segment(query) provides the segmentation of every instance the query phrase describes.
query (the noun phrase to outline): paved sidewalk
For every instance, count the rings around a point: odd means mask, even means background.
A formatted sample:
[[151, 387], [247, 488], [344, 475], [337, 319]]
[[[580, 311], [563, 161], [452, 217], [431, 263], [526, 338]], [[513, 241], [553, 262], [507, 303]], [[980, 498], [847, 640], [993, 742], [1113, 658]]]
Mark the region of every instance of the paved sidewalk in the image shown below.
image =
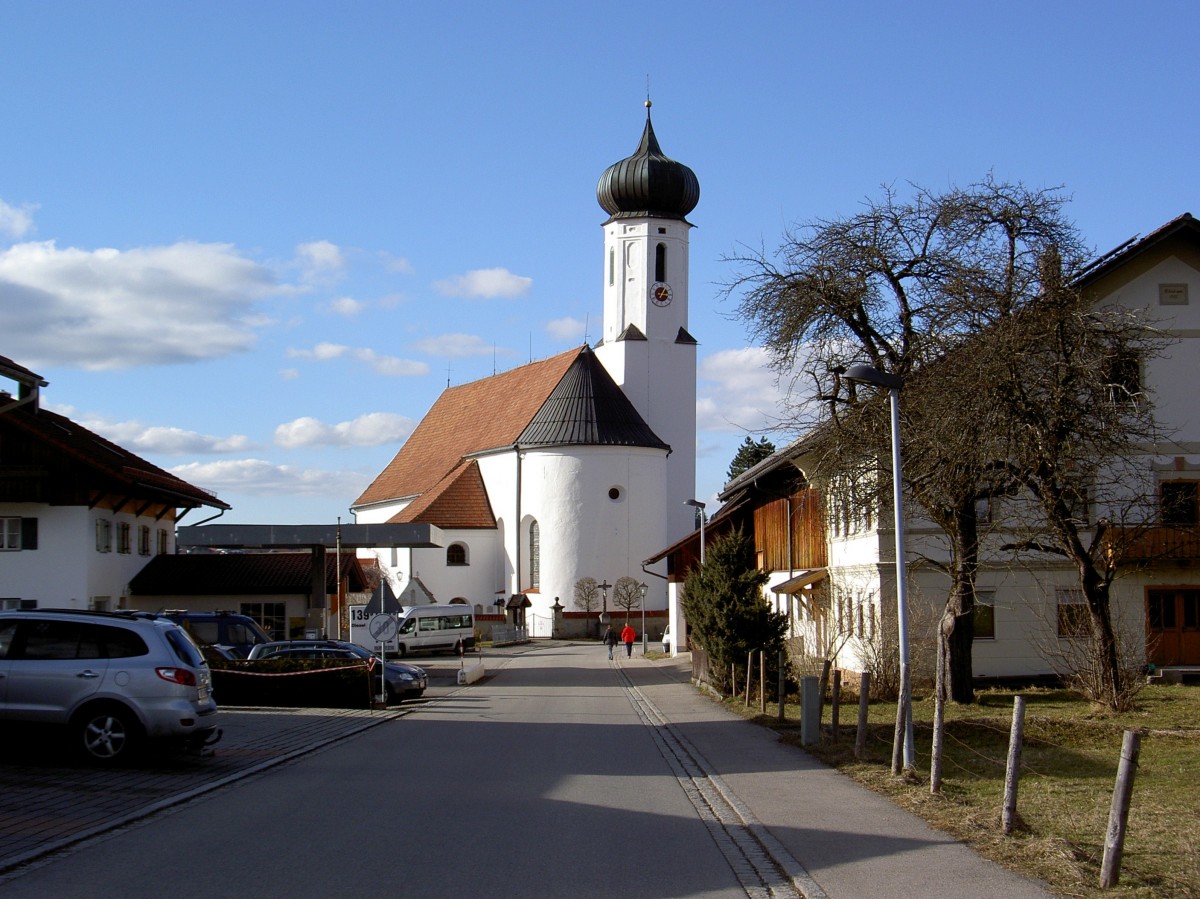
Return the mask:
[[649, 661], [635, 652], [632, 660], [621, 655], [617, 662], [631, 681], [651, 701], [676, 732], [699, 754], [725, 790], [731, 791], [750, 815], [783, 845], [816, 886], [805, 893], [835, 897], [934, 897], [986, 899], [1045, 899], [1052, 895], [1045, 885], [1007, 871], [913, 815], [812, 758], [802, 750], [780, 742], [771, 730], [747, 722], [696, 690], [690, 683], [690, 655]]

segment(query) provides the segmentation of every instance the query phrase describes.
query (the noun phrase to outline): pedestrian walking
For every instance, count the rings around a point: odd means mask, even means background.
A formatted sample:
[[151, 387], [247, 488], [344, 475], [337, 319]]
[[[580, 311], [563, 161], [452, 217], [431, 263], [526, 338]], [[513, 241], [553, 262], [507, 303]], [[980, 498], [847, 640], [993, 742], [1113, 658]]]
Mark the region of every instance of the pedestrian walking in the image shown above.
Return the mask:
[[632, 653], [633, 644], [636, 638], [636, 633], [633, 627], [627, 622], [621, 633], [620, 638], [625, 644], [627, 651], [627, 657], [631, 657]]
[[608, 658], [612, 661], [614, 649], [618, 642], [617, 635], [609, 625], [606, 630], [602, 640], [608, 649]]

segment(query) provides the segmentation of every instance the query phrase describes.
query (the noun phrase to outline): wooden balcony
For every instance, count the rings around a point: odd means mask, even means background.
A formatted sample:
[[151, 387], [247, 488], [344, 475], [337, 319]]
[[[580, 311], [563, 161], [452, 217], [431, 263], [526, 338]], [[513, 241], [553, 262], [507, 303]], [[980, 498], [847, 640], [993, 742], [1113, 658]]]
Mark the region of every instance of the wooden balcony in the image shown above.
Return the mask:
[[1193, 527], [1171, 526], [1149, 526], [1141, 528], [1113, 528], [1108, 535], [1107, 542], [1119, 553], [1122, 560], [1132, 562], [1172, 561], [1177, 562], [1200, 561], [1200, 529]]

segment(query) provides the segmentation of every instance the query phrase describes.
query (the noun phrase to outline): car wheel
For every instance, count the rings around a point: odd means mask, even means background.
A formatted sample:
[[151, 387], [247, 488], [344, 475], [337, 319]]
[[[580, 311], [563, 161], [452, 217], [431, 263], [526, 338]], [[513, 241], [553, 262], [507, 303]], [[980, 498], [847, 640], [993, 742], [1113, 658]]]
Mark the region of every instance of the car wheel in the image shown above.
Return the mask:
[[394, 688], [389, 685], [387, 685], [385, 689], [385, 699], [387, 705], [399, 704], [400, 698]]
[[140, 729], [136, 718], [130, 710], [118, 706], [98, 706], [83, 712], [75, 721], [76, 746], [87, 760], [102, 764], [113, 764], [134, 755], [140, 741]]

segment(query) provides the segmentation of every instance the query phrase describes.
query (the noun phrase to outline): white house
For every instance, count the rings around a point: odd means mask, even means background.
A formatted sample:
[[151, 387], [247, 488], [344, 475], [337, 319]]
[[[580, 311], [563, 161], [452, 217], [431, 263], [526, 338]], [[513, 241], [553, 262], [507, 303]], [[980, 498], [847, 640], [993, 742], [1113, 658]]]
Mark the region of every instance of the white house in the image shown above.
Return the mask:
[[[1170, 340], [1165, 353], [1141, 361], [1136, 378], [1169, 441], [1145, 447], [1138, 489], [1160, 497], [1157, 518], [1136, 542], [1110, 593], [1114, 616], [1125, 635], [1132, 635], [1132, 652], [1160, 666], [1200, 666], [1200, 417], [1196, 403], [1200, 339], [1200, 223], [1187, 213], [1142, 238], [1135, 238], [1091, 264], [1078, 283], [1096, 305], [1138, 310]], [[788, 614], [792, 633], [813, 656], [829, 655], [842, 667], [858, 670], [896, 620], [894, 533], [890, 513], [858, 518], [836, 507], [829, 485], [813, 482], [807, 473], [815, 468], [803, 437], [727, 484], [720, 497], [724, 504], [708, 524], [708, 539], [739, 525], [753, 537], [762, 567], [770, 574], [765, 593], [778, 610]], [[1076, 607], [1083, 602], [1075, 570], [1052, 555], [1032, 556], [1013, 566], [1010, 553], [998, 553], [994, 540], [978, 572], [973, 671], [980, 678], [1026, 677], [1054, 673], [1053, 657], [1071, 636]], [[906, 537], [911, 643], [928, 645], [948, 592], [947, 575], [920, 560], [946, 558], [941, 532], [906, 507]], [[690, 535], [646, 560], [651, 563], [666, 559], [674, 592], [699, 554], [698, 535]], [[1108, 511], [1091, 509], [1092, 520]]]
[[402, 591], [409, 578], [418, 577], [437, 601], [465, 600], [483, 612], [493, 605], [526, 606], [525, 622], [533, 635], [548, 635], [556, 605], [570, 609], [576, 581], [587, 576], [609, 585], [626, 575], [646, 584], [646, 609], [666, 608], [666, 583], [641, 569], [647, 553], [692, 529], [691, 513], [683, 502], [693, 496], [695, 480], [696, 341], [688, 332], [688, 215], [699, 200], [699, 183], [690, 169], [662, 154], [648, 114], [638, 150], [606, 169], [597, 188], [597, 200], [609, 217], [603, 227], [603, 339], [594, 350], [586, 345], [479, 381], [447, 389], [391, 461], [352, 506], [357, 523], [425, 523], [439, 526], [448, 542], [445, 549], [380, 549], [374, 551]]
[[229, 506], [209, 493], [149, 463], [65, 417], [41, 408], [40, 391], [48, 382], [7, 357], [0, 357], [0, 377], [17, 382], [18, 395], [0, 391], [0, 608], [64, 607], [109, 610], [126, 607], [129, 581], [154, 557], [175, 552], [175, 526], [185, 512], [205, 506], [226, 511]]

